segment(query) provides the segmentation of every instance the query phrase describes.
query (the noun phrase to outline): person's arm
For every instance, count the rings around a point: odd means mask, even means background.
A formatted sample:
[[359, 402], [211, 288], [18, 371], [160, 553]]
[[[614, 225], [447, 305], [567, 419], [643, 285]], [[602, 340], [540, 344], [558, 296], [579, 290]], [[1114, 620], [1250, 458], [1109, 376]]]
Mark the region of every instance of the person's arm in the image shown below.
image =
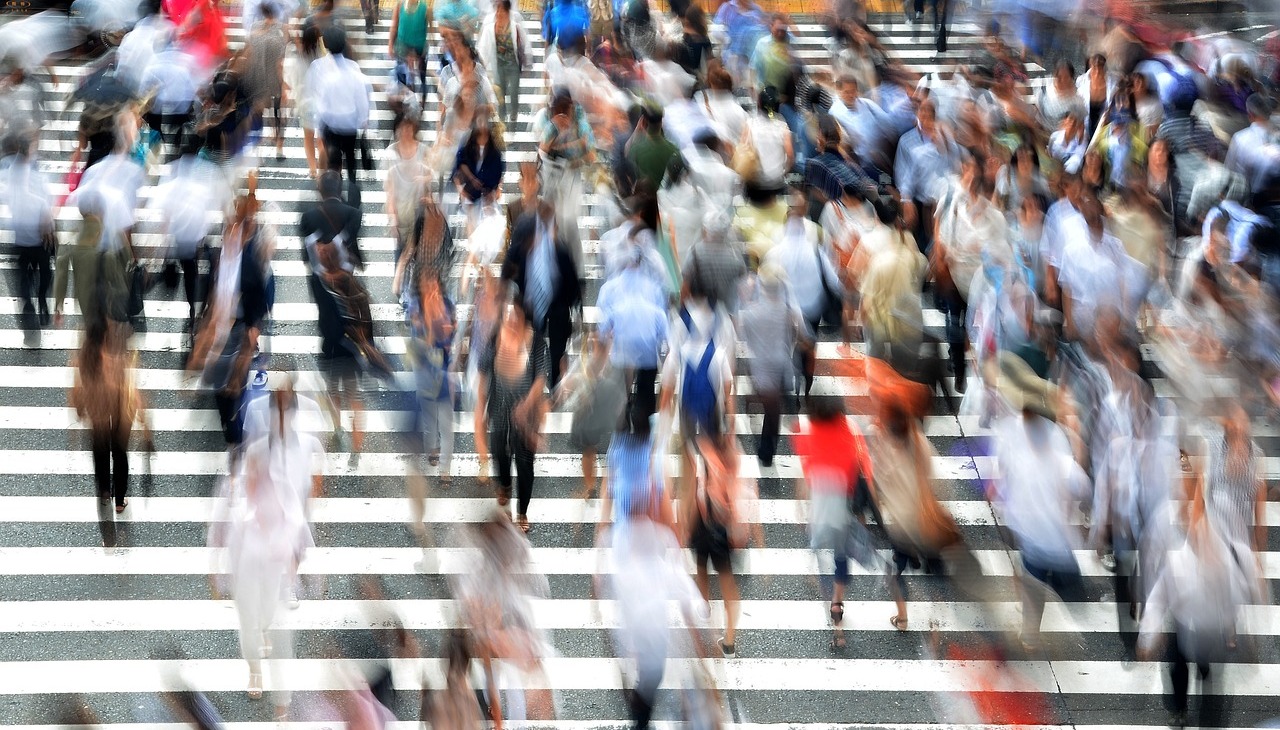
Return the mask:
[[1267, 486], [1264, 479], [1258, 479], [1254, 505], [1254, 531], [1253, 540], [1255, 552], [1259, 554], [1265, 552], [1267, 545], [1267, 523], [1266, 514]]
[[[400, 18], [400, 3], [397, 1], [394, 8], [390, 26], [387, 52], [389, 56], [395, 56], [395, 46]], [[420, 1], [427, 2], [425, 0]]]

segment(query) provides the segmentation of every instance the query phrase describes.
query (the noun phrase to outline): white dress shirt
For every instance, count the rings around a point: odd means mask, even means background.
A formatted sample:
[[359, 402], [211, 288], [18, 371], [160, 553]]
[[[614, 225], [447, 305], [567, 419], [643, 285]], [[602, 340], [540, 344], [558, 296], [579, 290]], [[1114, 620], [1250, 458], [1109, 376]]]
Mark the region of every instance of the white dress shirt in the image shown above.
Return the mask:
[[318, 119], [322, 127], [344, 134], [353, 134], [367, 128], [371, 107], [372, 85], [355, 62], [343, 56], [331, 54], [313, 61], [308, 70], [304, 85], [315, 94]]

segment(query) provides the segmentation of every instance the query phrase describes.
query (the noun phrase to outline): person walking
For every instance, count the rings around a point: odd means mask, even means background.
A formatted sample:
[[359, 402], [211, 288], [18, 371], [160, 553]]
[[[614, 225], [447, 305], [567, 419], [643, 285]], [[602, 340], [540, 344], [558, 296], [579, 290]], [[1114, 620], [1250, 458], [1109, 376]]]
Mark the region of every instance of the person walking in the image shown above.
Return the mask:
[[347, 40], [345, 32], [339, 27], [331, 26], [323, 34], [324, 45], [329, 54], [312, 62], [304, 82], [305, 86], [316, 94], [316, 114], [324, 145], [324, 151], [328, 168], [341, 170], [345, 166], [349, 180], [354, 183], [357, 179], [357, 148], [360, 136], [368, 126], [372, 102], [372, 86], [357, 63], [346, 56]]
[[129, 477], [128, 446], [134, 423], [142, 421], [145, 448], [152, 451], [151, 434], [145, 416], [145, 403], [136, 385], [133, 373], [137, 366], [137, 357], [124, 352], [122, 346], [111, 342], [105, 322], [93, 322], [86, 330], [84, 342], [71, 362], [75, 378], [67, 400], [79, 419], [89, 426], [97, 491], [100, 502], [114, 499], [115, 513], [122, 514], [128, 506], [128, 481]]
[[544, 340], [537, 336], [520, 301], [508, 302], [493, 343], [484, 354], [478, 369], [475, 421], [476, 447], [482, 464], [492, 451], [498, 478], [498, 504], [505, 507], [510, 501], [513, 461], [516, 469], [516, 525], [526, 534], [530, 529], [528, 510], [533, 493], [534, 457], [540, 446], [542, 418], [545, 412], [545, 393], [547, 381], [547, 348]]
[[392, 17], [389, 35], [388, 52], [399, 63], [403, 63], [408, 67], [410, 78], [416, 77], [419, 82], [418, 92], [421, 96], [423, 108], [426, 101], [427, 56], [426, 52], [428, 31], [430, 23], [430, 12], [426, 0], [405, 0], [396, 4]]
[[0, 162], [0, 198], [9, 202], [9, 227], [13, 234], [13, 247], [17, 257], [17, 283], [14, 289], [21, 299], [24, 318], [38, 314], [40, 325], [48, 325], [50, 318], [48, 297], [52, 276], [51, 257], [56, 253], [58, 241], [54, 218], [54, 211], [46, 177], [39, 169], [33, 153], [35, 146], [33, 136], [30, 142], [19, 145], [14, 154]]
[[530, 57], [529, 41], [523, 26], [523, 17], [510, 0], [498, 0], [494, 12], [486, 17], [481, 27], [477, 49], [480, 60], [497, 87], [500, 116], [509, 129], [514, 129], [519, 117], [520, 80]]

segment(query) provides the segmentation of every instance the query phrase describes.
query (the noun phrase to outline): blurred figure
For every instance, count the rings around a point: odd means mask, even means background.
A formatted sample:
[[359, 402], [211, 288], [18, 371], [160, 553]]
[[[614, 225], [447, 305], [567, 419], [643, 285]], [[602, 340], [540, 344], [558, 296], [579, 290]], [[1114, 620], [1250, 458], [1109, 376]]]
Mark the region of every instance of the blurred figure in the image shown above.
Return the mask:
[[1016, 537], [1023, 565], [1022, 578], [1023, 621], [1022, 644], [1028, 651], [1038, 646], [1046, 589], [1054, 591], [1069, 607], [1072, 601], [1083, 600], [1083, 584], [1074, 551], [1084, 548], [1082, 535], [1070, 522], [1076, 506], [1089, 496], [1090, 485], [1084, 470], [1076, 463], [1072, 444], [1057, 424], [1062, 397], [1055, 386], [1038, 378], [1022, 358], [1007, 352], [999, 358], [997, 386], [1011, 412], [995, 422], [997, 458], [1001, 476], [992, 483], [993, 502], [1000, 506], [1002, 518]]
[[[518, 221], [511, 235], [511, 243], [503, 263], [502, 278], [515, 284], [519, 293], [522, 311], [527, 315], [529, 324], [536, 332], [540, 345], [546, 347], [547, 381], [552, 389], [558, 384], [568, 343], [573, 331], [572, 312], [581, 305], [583, 292], [578, 270], [573, 260], [570, 233], [562, 224], [563, 209], [547, 197], [542, 197], [535, 212], [528, 213]], [[577, 228], [577, 220], [574, 216], [572, 225]]]
[[456, 389], [451, 377], [454, 335], [457, 325], [457, 314], [454, 302], [443, 293], [435, 276], [424, 270], [418, 280], [419, 296], [408, 311], [410, 337], [407, 343], [409, 362], [414, 372], [417, 386], [416, 409], [417, 422], [412, 430], [413, 447], [409, 453], [418, 454], [423, 452], [423, 438], [428, 466], [439, 466], [439, 482], [449, 485], [454, 436], [454, 400]]
[[59, 240], [54, 217], [54, 210], [47, 179], [39, 169], [34, 154], [38, 135], [22, 136], [11, 152], [0, 163], [0, 198], [7, 201], [9, 210], [7, 226], [13, 233], [13, 248], [17, 255], [15, 291], [21, 299], [23, 317], [34, 317], [38, 313], [40, 325], [46, 326], [50, 323], [49, 290], [53, 278], [52, 257], [57, 253]]
[[762, 467], [770, 467], [778, 450], [784, 394], [792, 391], [790, 386], [794, 376], [793, 353], [798, 343], [811, 337], [805, 326], [802, 312], [794, 305], [787, 283], [785, 270], [775, 264], [766, 264], [760, 272], [756, 300], [742, 309], [739, 319], [743, 340], [750, 354], [750, 369], [754, 398], [759, 401], [764, 415], [756, 447], [757, 457]]
[[[396, 259], [398, 263], [405, 249], [413, 245], [412, 239], [417, 212], [423, 198], [427, 196], [432, 175], [427, 163], [428, 146], [418, 138], [419, 116], [414, 114], [406, 114], [396, 122], [393, 141], [385, 150], [385, 187], [386, 199], [385, 208], [389, 221], [389, 227], [396, 238]], [[393, 296], [399, 297], [400, 291], [393, 291]]]
[[709, 620], [706, 600], [674, 557], [680, 545], [669, 527], [651, 516], [649, 504], [632, 502], [626, 521], [616, 522], [610, 532], [601, 538], [601, 544], [611, 546], [610, 592], [623, 612], [617, 633], [621, 655], [634, 666], [634, 684], [626, 694], [634, 728], [649, 728], [669, 657], [687, 655], [690, 648], [700, 656], [702, 648], [698, 630]]
[[[236, 516], [227, 538], [232, 591], [240, 624], [240, 644], [242, 655], [249, 665], [249, 699], [261, 699], [264, 687], [262, 659], [293, 659], [293, 633], [277, 615], [297, 578], [297, 568], [305, 550], [313, 541], [296, 494], [289, 494], [289, 486], [274, 481], [269, 464], [260, 460], [269, 453], [262, 449], [244, 460], [244, 511]], [[276, 720], [286, 718], [291, 698], [290, 691], [278, 690], [274, 698]], [[273, 677], [273, 684], [286, 685], [279, 677]]]
[[134, 372], [137, 367], [137, 355], [125, 352], [120, 344], [111, 342], [105, 323], [99, 322], [87, 326], [83, 344], [71, 363], [75, 373], [74, 383], [68, 395], [68, 404], [89, 427], [98, 499], [104, 503], [113, 498], [117, 515], [123, 513], [127, 507], [129, 471], [128, 455], [129, 441], [135, 421], [143, 426], [144, 449], [152, 451], [151, 434], [146, 417], [146, 404], [136, 384]]
[[525, 690], [525, 678], [545, 677], [541, 661], [553, 650], [534, 621], [532, 599], [544, 597], [548, 590], [545, 578], [534, 572], [529, 542], [504, 514], [498, 513], [474, 527], [471, 534], [478, 558], [468, 571], [456, 575], [454, 589], [464, 619], [470, 627], [474, 655], [482, 664], [486, 678], [485, 695], [494, 727], [500, 729], [506, 721], [518, 723], [528, 719], [555, 720], [554, 699], [547, 690]]
[[545, 409], [544, 390], [546, 386], [546, 347], [541, 338], [536, 336], [521, 303], [514, 301], [505, 305], [501, 322], [479, 363], [476, 390], [475, 426], [476, 450], [483, 465], [491, 451], [496, 464], [498, 483], [498, 505], [506, 507], [511, 495], [513, 460], [516, 473], [516, 523], [522, 532], [529, 532], [528, 508], [533, 495], [534, 458], [542, 443], [541, 429]]
[[531, 53], [522, 15], [510, 0], [499, 0], [495, 4], [493, 13], [489, 14], [482, 23], [477, 47], [480, 60], [488, 71], [499, 90], [498, 99], [501, 118], [509, 130], [514, 130], [519, 115], [520, 81], [524, 69], [531, 61]]
[[491, 133], [491, 107], [482, 107], [476, 112], [473, 126], [466, 140], [460, 147], [453, 165], [452, 180], [457, 187], [467, 224], [468, 235], [474, 230], [485, 210], [496, 205], [501, 196], [501, 185], [506, 167], [502, 140]]
[[685, 542], [694, 554], [695, 580], [704, 599], [710, 601], [709, 565], [716, 570], [725, 609], [725, 633], [718, 643], [723, 654], [727, 659], [736, 656], [735, 640], [739, 606], [739, 592], [731, 561], [735, 550], [745, 547], [748, 537], [746, 517], [743, 513], [744, 485], [738, 474], [740, 457], [736, 440], [730, 433], [719, 437], [699, 436], [696, 443], [706, 467], [705, 477], [680, 501]]
[[473, 641], [469, 633], [461, 630], [453, 630], [446, 634], [442, 651], [445, 663], [445, 688], [435, 692], [429, 707], [429, 717], [422, 718], [441, 730], [474, 730], [481, 727], [482, 720], [475, 694], [470, 682], [470, 668], [473, 657], [472, 648]]
[[553, 402], [558, 405], [566, 405], [573, 414], [569, 437], [571, 446], [581, 453], [583, 481], [581, 493], [584, 499], [594, 495], [596, 488], [596, 465], [598, 453], [611, 451], [611, 437], [624, 414], [628, 398], [625, 380], [626, 372], [613, 367], [609, 361], [608, 341], [598, 336], [586, 335], [578, 366], [556, 387]]
[[578, 219], [580, 214], [582, 193], [582, 167], [594, 163], [596, 158], [594, 139], [586, 115], [567, 90], [558, 90], [551, 98], [548, 115], [548, 123], [540, 138], [539, 155], [542, 162], [542, 189], [550, 201], [554, 212], [558, 234], [563, 237], [565, 249], [571, 254], [574, 265], [575, 277], [580, 276], [584, 264]]
[[327, 169], [342, 170], [344, 165], [350, 182], [357, 182], [357, 156], [358, 137], [363, 134], [369, 123], [372, 90], [370, 83], [357, 63], [347, 56], [347, 41], [345, 32], [340, 27], [332, 26], [323, 32], [324, 47], [330, 55], [317, 58], [308, 69], [304, 82], [306, 89], [315, 95], [315, 110], [317, 123], [324, 143], [324, 165]]
[[197, 314], [196, 303], [208, 294], [200, 290], [200, 260], [209, 250], [207, 240], [212, 228], [213, 215], [224, 211], [231, 193], [223, 184], [223, 179], [210, 162], [200, 158], [194, 145], [187, 141], [178, 160], [171, 164], [169, 176], [156, 189], [151, 205], [159, 209], [168, 242], [167, 259], [176, 261], [183, 277], [184, 291], [189, 308], [188, 328], [194, 329]]
[[[809, 431], [795, 435], [796, 451], [802, 461], [805, 479], [796, 483], [798, 496], [808, 499], [810, 547], [815, 550], [832, 550], [834, 562], [831, 589], [830, 615], [835, 632], [830, 647], [833, 652], [842, 650], [846, 644], [842, 626], [844, 614], [844, 595], [850, 579], [849, 560], [868, 561], [874, 554], [866, 529], [859, 521], [865, 508], [871, 508], [878, 522], [883, 523], [871, 500], [872, 463], [866, 445], [861, 434], [852, 428], [839, 404], [829, 399], [812, 399], [808, 402]], [[905, 614], [905, 607], [891, 579], [888, 585], [899, 607], [899, 614]]]
[[[1188, 724], [1189, 663], [1196, 664], [1201, 683], [1200, 717], [1195, 724], [1204, 727], [1220, 726], [1227, 718], [1226, 692], [1219, 692], [1211, 674], [1211, 665], [1229, 659], [1228, 650], [1234, 642], [1237, 619], [1241, 606], [1264, 601], [1261, 578], [1256, 561], [1235, 557], [1236, 543], [1217, 529], [1207, 515], [1203, 492], [1198, 489], [1191, 502], [1185, 543], [1168, 554], [1162, 570], [1155, 576], [1147, 607], [1142, 616], [1139, 656], [1147, 660], [1154, 659], [1163, 643], [1170, 670], [1169, 708], [1172, 713], [1171, 724], [1177, 728]], [[1172, 636], [1166, 634], [1168, 623], [1172, 623]]]

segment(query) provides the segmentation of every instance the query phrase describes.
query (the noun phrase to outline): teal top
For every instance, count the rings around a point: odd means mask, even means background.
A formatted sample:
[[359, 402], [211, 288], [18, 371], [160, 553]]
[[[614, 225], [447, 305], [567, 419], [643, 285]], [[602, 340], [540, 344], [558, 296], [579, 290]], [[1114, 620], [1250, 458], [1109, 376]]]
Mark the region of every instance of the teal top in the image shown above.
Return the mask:
[[412, 10], [407, 3], [401, 5], [399, 9], [399, 17], [395, 42], [398, 55], [406, 55], [402, 51], [412, 50], [421, 55], [426, 48], [427, 25], [427, 0], [419, 0]]

